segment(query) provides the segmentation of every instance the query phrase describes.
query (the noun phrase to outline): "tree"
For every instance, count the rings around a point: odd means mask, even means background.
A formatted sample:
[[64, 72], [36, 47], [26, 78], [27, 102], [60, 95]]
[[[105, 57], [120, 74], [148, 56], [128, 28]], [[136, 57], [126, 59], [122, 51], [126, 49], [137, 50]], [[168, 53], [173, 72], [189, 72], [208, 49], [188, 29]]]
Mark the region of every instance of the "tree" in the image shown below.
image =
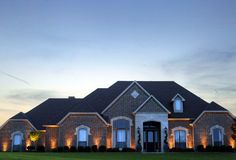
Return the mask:
[[236, 144], [236, 122], [234, 122], [231, 127], [231, 128], [233, 132], [232, 136], [231, 136], [234, 141], [234, 147]]
[[30, 140], [34, 143], [35, 147], [35, 150], [37, 150], [37, 143], [40, 138], [41, 133], [38, 131], [32, 131], [34, 132], [30, 132]]
[[142, 151], [141, 138], [140, 129], [138, 126], [137, 130], [137, 134], [138, 138], [137, 142], [136, 149], [137, 152], [141, 152]]

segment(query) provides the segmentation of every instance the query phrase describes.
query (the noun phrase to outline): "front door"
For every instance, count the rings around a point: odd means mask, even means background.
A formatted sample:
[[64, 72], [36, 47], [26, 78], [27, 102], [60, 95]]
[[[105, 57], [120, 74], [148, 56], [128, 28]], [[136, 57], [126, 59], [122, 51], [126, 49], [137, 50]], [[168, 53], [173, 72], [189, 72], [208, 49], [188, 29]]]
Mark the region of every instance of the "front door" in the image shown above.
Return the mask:
[[144, 125], [143, 137], [143, 141], [144, 151], [149, 152], [159, 152], [161, 151], [160, 146], [161, 146], [160, 143], [161, 145], [160, 138], [160, 124], [157, 122], [145, 122]]

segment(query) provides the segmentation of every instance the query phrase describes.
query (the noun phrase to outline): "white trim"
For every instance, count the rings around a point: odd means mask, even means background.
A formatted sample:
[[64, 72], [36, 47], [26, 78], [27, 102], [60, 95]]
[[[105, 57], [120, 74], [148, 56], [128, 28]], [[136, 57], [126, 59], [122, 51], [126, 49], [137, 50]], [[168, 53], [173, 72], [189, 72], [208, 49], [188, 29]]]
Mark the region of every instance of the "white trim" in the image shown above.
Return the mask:
[[171, 101], [176, 101], [174, 100], [178, 97], [180, 97], [182, 101], [186, 101], [185, 100], [178, 92], [172, 99]]
[[134, 114], [136, 114], [149, 100], [153, 98], [156, 103], [159, 104], [169, 115], [171, 113], [165, 106], [152, 95], [150, 95], [148, 99], [141, 104], [133, 113]]
[[175, 131], [182, 130], [180, 131], [185, 131], [186, 133], [186, 138], [185, 136], [186, 140], [186, 148], [190, 147], [188, 145], [188, 138], [189, 132], [187, 128], [180, 126], [173, 128], [171, 130], [172, 133], [171, 134], [173, 137], [174, 142], [173, 143], [173, 147], [175, 147]]
[[88, 147], [89, 139], [89, 135], [91, 135], [90, 128], [90, 127], [83, 125], [79, 125], [81, 126], [76, 127], [76, 131], [74, 135], [76, 135], [76, 146], [78, 149], [79, 136], [78, 138], [79, 134], [78, 136], [77, 134], [80, 129], [86, 129], [87, 131], [87, 136], [86, 134], [87, 138], [87, 145]]
[[112, 133], [111, 139], [112, 143], [112, 147], [113, 149], [116, 145], [116, 142], [113, 141], [113, 137], [114, 139], [113, 134], [113, 129], [114, 131], [113, 126], [113, 121], [117, 120], [122, 119], [128, 120], [130, 125], [129, 130], [129, 136], [130, 142], [127, 141], [127, 147], [131, 147], [131, 138], [132, 140], [131, 133], [131, 126], [133, 126], [132, 119], [128, 118], [130, 117], [121, 116], [117, 116], [119, 117], [115, 117], [111, 119]]
[[222, 137], [222, 145], [224, 145], [224, 140], [225, 130], [222, 126], [218, 125], [215, 125], [211, 127], [210, 130], [210, 134], [212, 138], [212, 146], [214, 146], [214, 137], [213, 130], [216, 129], [220, 129], [222, 134], [221, 137], [222, 135], [221, 139]]
[[98, 116], [99, 119], [103, 121], [102, 122], [106, 123], [104, 124], [108, 126], [109, 125], [101, 116], [101, 115], [96, 112], [70, 112], [58, 122], [57, 125], [60, 125], [68, 116], [73, 115], [88, 115], [88, 114], [92, 115], [90, 114]]
[[22, 147], [24, 138], [24, 134], [20, 131], [16, 131], [11, 134], [11, 138], [10, 139], [12, 140], [11, 145], [11, 151], [13, 151], [14, 143], [14, 136], [16, 135], [20, 135], [21, 137], [21, 142], [20, 146]]
[[150, 95], [151, 94], [147, 92], [137, 81], [133, 81], [121, 94], [117, 97], [103, 110], [101, 114], [103, 114], [117, 101], [118, 101], [119, 98], [123, 95], [135, 84], [140, 88], [141, 88], [141, 90], [145, 92], [149, 97]]
[[234, 115], [228, 111], [203, 111], [194, 121], [192, 124], [193, 125], [206, 113], [229, 113], [229, 114], [234, 120]]
[[31, 122], [27, 119], [9, 119], [0, 127], [0, 131], [8, 122], [13, 121], [21, 121], [28, 122], [31, 126], [31, 127], [37, 131], [37, 130]]

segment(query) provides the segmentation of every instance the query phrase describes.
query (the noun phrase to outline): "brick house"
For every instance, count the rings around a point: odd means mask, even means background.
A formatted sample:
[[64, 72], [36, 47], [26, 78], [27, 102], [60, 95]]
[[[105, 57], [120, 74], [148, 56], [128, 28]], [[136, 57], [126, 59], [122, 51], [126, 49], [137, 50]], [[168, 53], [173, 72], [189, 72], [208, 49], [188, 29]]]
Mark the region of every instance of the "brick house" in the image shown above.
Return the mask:
[[170, 81], [119, 81], [108, 88], [101, 88], [97, 89], [82, 99], [78, 99], [73, 97], [53, 99], [51, 98], [26, 113], [19, 113], [11, 118], [0, 127], [0, 151], [7, 151], [18, 150], [23, 151], [28, 146], [32, 145], [28, 135], [32, 131], [40, 131], [41, 133], [39, 144], [44, 145], [47, 150], [55, 148], [59, 146], [81, 146], [104, 145], [108, 148], [135, 148], [139, 140], [143, 152], [164, 152], [164, 148], [168, 145], [171, 148], [195, 148], [200, 144], [204, 146], [211, 145], [230, 145], [235, 148], [234, 143], [231, 137], [231, 126], [235, 121], [234, 116], [227, 110], [214, 102], [208, 103], [181, 86], [174, 82]]

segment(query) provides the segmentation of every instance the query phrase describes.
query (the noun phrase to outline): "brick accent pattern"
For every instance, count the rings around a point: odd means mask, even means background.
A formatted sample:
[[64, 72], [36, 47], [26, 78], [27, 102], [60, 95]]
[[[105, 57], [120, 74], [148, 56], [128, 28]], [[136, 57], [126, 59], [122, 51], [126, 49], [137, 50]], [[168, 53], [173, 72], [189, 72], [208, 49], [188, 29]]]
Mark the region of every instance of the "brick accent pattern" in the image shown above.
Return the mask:
[[0, 151], [11, 151], [12, 144], [11, 135], [13, 133], [17, 131], [19, 131], [23, 133], [22, 149], [23, 151], [25, 150], [27, 145], [31, 145], [29, 135], [31, 131], [34, 131], [34, 129], [27, 121], [19, 120], [18, 121], [14, 120], [10, 120], [0, 131], [0, 140], [1, 144], [0, 147]]
[[57, 127], [47, 127], [46, 130], [45, 138], [46, 142], [45, 145], [46, 143], [45, 149], [49, 151], [49, 150], [54, 149], [57, 147], [58, 147], [58, 142], [59, 128]]
[[76, 146], [77, 139], [76, 132], [76, 128], [82, 125], [89, 127], [91, 135], [89, 136], [89, 140], [88, 144], [89, 146], [96, 145], [100, 146], [101, 145], [106, 145], [107, 143], [106, 139], [107, 135], [107, 127], [101, 119], [96, 115], [90, 114], [82, 115], [76, 114], [72, 114], [67, 117], [60, 126], [59, 133], [59, 140], [58, 145], [61, 146]]
[[210, 145], [212, 145], [212, 137], [210, 134], [210, 128], [215, 125], [218, 125], [223, 127], [225, 131], [224, 140], [224, 144], [227, 145], [233, 145], [231, 137], [232, 134], [231, 127], [234, 121], [231, 116], [227, 113], [204, 113], [204, 115], [195, 123], [194, 128], [194, 137], [195, 147], [201, 144], [205, 146]]
[[159, 104], [155, 101], [154, 100], [152, 97], [150, 100], [149, 98], [149, 101], [145, 103], [145, 105], [137, 112], [139, 113], [143, 112], [142, 113], [159, 112], [158, 113], [162, 112], [166, 113], [166, 111], [162, 108], [160, 104]]
[[[132, 113], [146, 100], [147, 100], [148, 96], [140, 87], [135, 84], [128, 90], [104, 113], [104, 117], [106, 117], [109, 121], [113, 118], [121, 116], [125, 116], [126, 117], [131, 118], [133, 125], [131, 128], [131, 147], [135, 148], [135, 129], [134, 122], [135, 117]], [[135, 89], [139, 94], [140, 95], [136, 98], [132, 98], [131, 94]]]
[[183, 127], [187, 129], [188, 131], [187, 137], [186, 142], [187, 140], [186, 147], [189, 148], [193, 148], [193, 127], [191, 126], [190, 125], [191, 122], [188, 120], [174, 120], [176, 121], [170, 120], [172, 121], [168, 121], [169, 125], [168, 136], [169, 134], [169, 147], [172, 148], [174, 147], [175, 142], [174, 137], [174, 133], [172, 133], [172, 129], [176, 127]]

